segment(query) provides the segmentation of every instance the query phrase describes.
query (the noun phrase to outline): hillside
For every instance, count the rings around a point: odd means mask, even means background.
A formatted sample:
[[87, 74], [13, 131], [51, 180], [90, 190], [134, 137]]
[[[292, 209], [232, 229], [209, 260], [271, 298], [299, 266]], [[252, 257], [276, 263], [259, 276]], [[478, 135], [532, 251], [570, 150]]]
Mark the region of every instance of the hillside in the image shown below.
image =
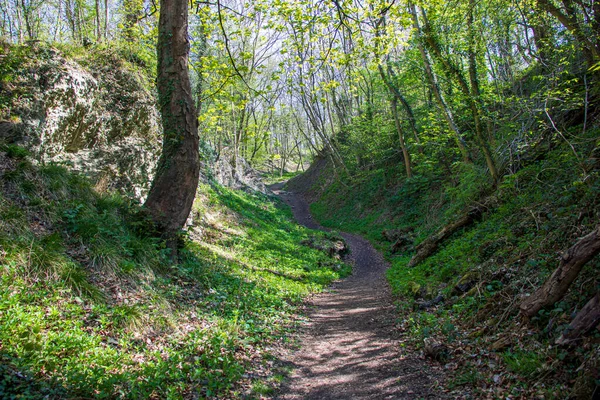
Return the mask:
[[151, 226], [136, 203], [113, 192], [98, 193], [88, 179], [56, 165], [34, 166], [23, 149], [10, 144], [0, 150], [0, 259], [1, 269], [0, 316], [1, 369], [0, 398], [43, 398], [179, 398], [183, 397], [234, 398], [244, 395], [267, 393], [281, 379], [271, 371], [273, 351], [296, 321], [296, 313], [304, 297], [347, 273], [347, 268], [327, 254], [301, 244], [303, 240], [315, 236], [327, 241], [324, 236], [299, 227], [291, 219], [290, 209], [272, 197], [230, 190], [215, 183], [201, 186], [193, 211], [201, 216], [189, 231], [179, 265], [171, 265], [161, 241], [152, 235]]
[[[473, 168], [458, 169], [455, 175], [432, 179], [423, 175], [407, 179], [397, 172], [399, 167], [385, 165], [345, 184], [331, 180], [332, 168], [326, 157], [318, 159], [305, 174], [291, 180], [287, 187], [315, 200], [310, 208], [318, 221], [327, 227], [363, 235], [384, 253], [392, 265], [387, 275], [399, 308], [400, 331], [407, 332], [414, 345], [426, 354], [432, 351], [431, 342], [439, 344], [443, 350], [441, 362], [452, 374], [447, 383], [448, 389], [472, 388], [476, 397], [571, 398], [589, 399], [596, 388], [599, 358], [598, 327], [586, 337], [566, 346], [554, 344], [576, 315], [597, 291], [600, 260], [597, 256], [589, 262], [563, 298], [528, 321], [519, 314], [519, 305], [540, 286], [558, 266], [561, 254], [596, 227], [600, 216], [600, 192], [598, 146], [598, 126], [594, 125], [585, 140], [580, 139], [574, 153], [568, 144], [556, 137], [544, 139], [533, 154], [524, 154], [529, 160], [494, 187]], [[439, 249], [413, 267], [408, 265], [420, 243], [477, 206], [482, 206], [481, 214], [472, 225], [460, 229], [441, 244]]]
[[348, 272], [348, 267], [325, 251], [313, 249], [302, 243], [322, 242], [325, 247], [336, 237], [305, 230], [294, 223], [289, 208], [267, 192], [247, 163], [234, 170], [225, 151], [217, 159], [207, 154], [189, 225], [182, 238], [179, 263], [173, 264], [165, 244], [139, 202], [147, 192], [160, 147], [156, 105], [147, 70], [117, 52], [100, 48], [94, 55], [37, 44], [30, 46], [5, 46], [1, 61], [0, 188], [0, 398], [220, 398], [259, 397], [275, 390], [283, 377], [273, 363], [279, 349], [289, 341], [298, 322], [303, 300]]

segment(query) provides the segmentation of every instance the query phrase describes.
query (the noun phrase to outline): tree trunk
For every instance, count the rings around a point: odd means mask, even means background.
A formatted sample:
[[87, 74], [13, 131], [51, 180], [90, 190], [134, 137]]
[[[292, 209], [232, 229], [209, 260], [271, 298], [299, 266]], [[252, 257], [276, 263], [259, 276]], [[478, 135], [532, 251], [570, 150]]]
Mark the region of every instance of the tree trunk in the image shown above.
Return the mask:
[[410, 9], [413, 21], [413, 26], [418, 37], [416, 39], [418, 49], [421, 54], [427, 79], [431, 90], [437, 102], [439, 107], [443, 113], [449, 128], [454, 134], [461, 154], [465, 163], [470, 163], [471, 159], [468, 152], [466, 144], [456, 123], [452, 112], [447, 104], [441, 91], [439, 85], [437, 78], [433, 70], [429, 54], [424, 46], [422, 36], [422, 31], [420, 26], [416, 7], [411, 2]]
[[412, 168], [410, 156], [405, 141], [403, 132], [398, 113], [397, 106], [397, 98], [393, 95], [391, 101], [391, 106], [392, 112], [394, 119], [396, 128], [399, 138], [401, 149], [402, 150], [407, 178], [412, 178]]
[[79, 41], [77, 35], [75, 11], [76, 6], [69, 0], [65, 0], [65, 13], [68, 24], [71, 32], [72, 38], [74, 42], [78, 42]]
[[297, 142], [297, 146], [299, 158], [299, 162], [303, 172], [304, 171], [305, 171], [303, 158], [301, 149], [300, 142], [297, 138], [296, 140]]
[[18, 30], [17, 28], [18, 34], [18, 43], [23, 43], [24, 39], [23, 34], [24, 33], [23, 24], [20, 7], [18, 1], [15, 7], [16, 14], [18, 25]]
[[[406, 101], [400, 92], [389, 79], [386, 75], [380, 63], [378, 69], [381, 77], [388, 88], [391, 96], [391, 109], [400, 143], [401, 148], [403, 155], [406, 173], [408, 178], [412, 178], [412, 168], [410, 156], [407, 147], [402, 127], [398, 113], [397, 104], [399, 98], [404, 105]], [[409, 120], [411, 120], [411, 126], [416, 130], [416, 124], [413, 125], [414, 121], [414, 117], [410, 111]], [[415, 130], [415, 137], [419, 137], [417, 136]]]
[[566, 332], [557, 339], [556, 344], [561, 345], [568, 344], [577, 340], [583, 335], [590, 331], [600, 323], [600, 293], [598, 293], [586, 304], [576, 316], [567, 329]]
[[548, 73], [550, 66], [550, 55], [552, 51], [551, 45], [552, 41], [551, 29], [541, 15], [543, 15], [536, 2], [535, 11], [539, 14], [533, 19], [531, 28], [533, 35], [533, 39], [536, 49], [536, 56], [540, 64], [542, 73], [544, 74]]
[[102, 39], [101, 34], [100, 12], [100, 8], [99, 1], [101, 0], [95, 0], [95, 13], [96, 33], [96, 38], [97, 42], [101, 42]]
[[172, 258], [176, 258], [176, 234], [184, 225], [189, 215], [198, 185], [200, 167], [198, 130], [188, 71], [189, 44], [187, 31], [188, 9], [187, 0], [161, 0], [157, 49], [158, 63], [158, 77], [157, 84], [163, 131], [163, 147], [156, 174], [149, 194], [145, 206], [163, 233], [173, 251]]
[[108, 0], [104, 0], [104, 40], [107, 41], [108, 41], [108, 37], [109, 11]]
[[532, 317], [542, 308], [553, 304], [562, 298], [585, 264], [600, 252], [600, 224], [591, 232], [582, 238], [565, 252], [561, 258], [559, 266], [542, 286], [531, 296], [524, 301], [520, 306], [520, 310], [523, 315], [527, 317]]
[[27, 6], [23, 0], [21, 2], [23, 16], [25, 23], [25, 27], [27, 32], [28, 40], [34, 40], [36, 39], [35, 35], [33, 31], [33, 22], [31, 19], [33, 18], [32, 13], [32, 8], [31, 4], [28, 5]]
[[[143, 14], [143, 2], [136, 0], [127, 0], [123, 2], [124, 11], [123, 34], [124, 39], [129, 42], [134, 42], [136, 39], [137, 33], [134, 31]], [[167, 3], [173, 3], [178, 0], [168, 0]], [[187, 10], [186, 12], [186, 33], [187, 31]], [[161, 4], [164, 2], [161, 0]]]
[[489, 141], [490, 137], [486, 138], [484, 137], [482, 116], [484, 118], [484, 106], [481, 94], [477, 72], [476, 43], [476, 33], [474, 27], [474, 14], [476, 5], [474, 0], [469, 0], [469, 12], [467, 17], [468, 35], [468, 68], [471, 87], [470, 98], [471, 107], [474, 115], [476, 131], [476, 135], [485, 158], [490, 173], [495, 182], [498, 180], [498, 174], [492, 154], [490, 150]]
[[[395, 93], [402, 105], [408, 117], [409, 122], [415, 138], [416, 143], [420, 145], [420, 140], [419, 135], [420, 135], [412, 108], [404, 96], [399, 90], [395, 90]], [[396, 76], [392, 67], [389, 63], [387, 68], [391, 78], [396, 81]], [[392, 86], [396, 89], [398, 87]]]
[[[459, 67], [450, 61], [442, 52], [440, 44], [434, 35], [422, 8], [421, 10], [424, 21], [424, 39], [432, 53], [441, 64], [449, 75], [454, 77], [465, 97], [473, 117], [475, 128], [475, 136], [483, 154], [491, 176], [496, 183], [498, 179], [498, 173], [487, 141], [484, 136], [483, 127], [481, 119], [481, 111], [477, 101], [474, 97], [472, 92], [462, 72]], [[475, 69], [475, 59], [473, 55], [470, 59]]]
[[537, 0], [537, 4], [543, 9], [556, 18], [565, 28], [571, 32], [580, 45], [585, 58], [589, 67], [592, 67], [600, 56], [600, 50], [597, 39], [596, 40], [597, 35], [586, 36], [586, 35], [575, 15], [568, 12], [564, 13], [549, 0]]

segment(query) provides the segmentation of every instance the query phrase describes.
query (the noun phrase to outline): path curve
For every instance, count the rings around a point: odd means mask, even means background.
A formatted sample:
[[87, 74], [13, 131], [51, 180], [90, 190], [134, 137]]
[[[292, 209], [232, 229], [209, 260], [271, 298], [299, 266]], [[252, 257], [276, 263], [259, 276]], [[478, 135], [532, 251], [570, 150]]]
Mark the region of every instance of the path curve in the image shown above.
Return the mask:
[[[367, 240], [353, 234], [341, 233], [351, 250], [349, 260], [353, 265], [353, 275], [334, 284], [327, 292], [317, 295], [309, 301], [309, 324], [301, 333], [299, 350], [286, 356], [284, 362], [294, 369], [277, 398], [282, 400], [303, 399], [325, 400], [332, 399], [420, 399], [424, 398], [439, 399], [445, 397], [440, 393], [435, 393], [436, 374], [426, 362], [414, 354], [402, 354], [395, 327], [396, 314], [385, 275], [388, 264]], [[298, 223], [312, 229], [326, 230], [310, 216], [309, 205], [301, 195], [283, 191], [283, 184], [271, 185], [271, 190], [292, 207], [293, 214]]]

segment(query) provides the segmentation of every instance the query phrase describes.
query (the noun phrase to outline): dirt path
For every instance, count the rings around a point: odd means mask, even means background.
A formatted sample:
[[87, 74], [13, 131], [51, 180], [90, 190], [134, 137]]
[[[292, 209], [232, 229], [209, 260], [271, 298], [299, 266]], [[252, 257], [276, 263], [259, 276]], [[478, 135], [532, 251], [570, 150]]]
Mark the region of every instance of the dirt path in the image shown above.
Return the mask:
[[[291, 377], [277, 398], [282, 399], [402, 399], [443, 398], [441, 394], [435, 392], [434, 385], [437, 374], [427, 363], [414, 354], [403, 354], [395, 330], [395, 312], [385, 275], [388, 266], [382, 256], [364, 239], [355, 235], [341, 233], [351, 249], [350, 261], [354, 264], [353, 274], [348, 278], [335, 284], [328, 292], [316, 296], [310, 301], [309, 324], [301, 334], [300, 349], [293, 354], [288, 355], [284, 361], [294, 367]], [[282, 184], [270, 188], [292, 207], [295, 218], [300, 224], [313, 229], [324, 229], [311, 217], [308, 205], [301, 195], [281, 191]]]

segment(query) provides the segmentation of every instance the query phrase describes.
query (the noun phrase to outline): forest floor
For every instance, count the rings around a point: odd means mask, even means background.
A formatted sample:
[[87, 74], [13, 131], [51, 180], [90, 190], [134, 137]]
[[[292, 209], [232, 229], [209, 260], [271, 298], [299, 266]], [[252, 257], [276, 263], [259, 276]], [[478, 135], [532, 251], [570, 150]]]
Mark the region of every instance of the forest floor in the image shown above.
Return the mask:
[[[308, 324], [300, 331], [299, 350], [286, 354], [282, 357], [285, 364], [292, 369], [291, 375], [276, 399], [400, 399], [444, 398], [439, 382], [443, 375], [441, 367], [429, 363], [418, 353], [403, 345], [403, 339], [396, 328], [396, 315], [385, 273], [388, 265], [381, 254], [376, 251], [368, 241], [356, 235], [341, 233], [351, 251], [348, 261], [353, 265], [353, 275], [336, 283], [327, 291], [312, 298], [308, 303]], [[312, 229], [325, 230], [311, 217], [307, 201], [299, 194], [283, 191], [283, 184], [275, 184], [270, 188], [291, 207], [298, 223]]]

